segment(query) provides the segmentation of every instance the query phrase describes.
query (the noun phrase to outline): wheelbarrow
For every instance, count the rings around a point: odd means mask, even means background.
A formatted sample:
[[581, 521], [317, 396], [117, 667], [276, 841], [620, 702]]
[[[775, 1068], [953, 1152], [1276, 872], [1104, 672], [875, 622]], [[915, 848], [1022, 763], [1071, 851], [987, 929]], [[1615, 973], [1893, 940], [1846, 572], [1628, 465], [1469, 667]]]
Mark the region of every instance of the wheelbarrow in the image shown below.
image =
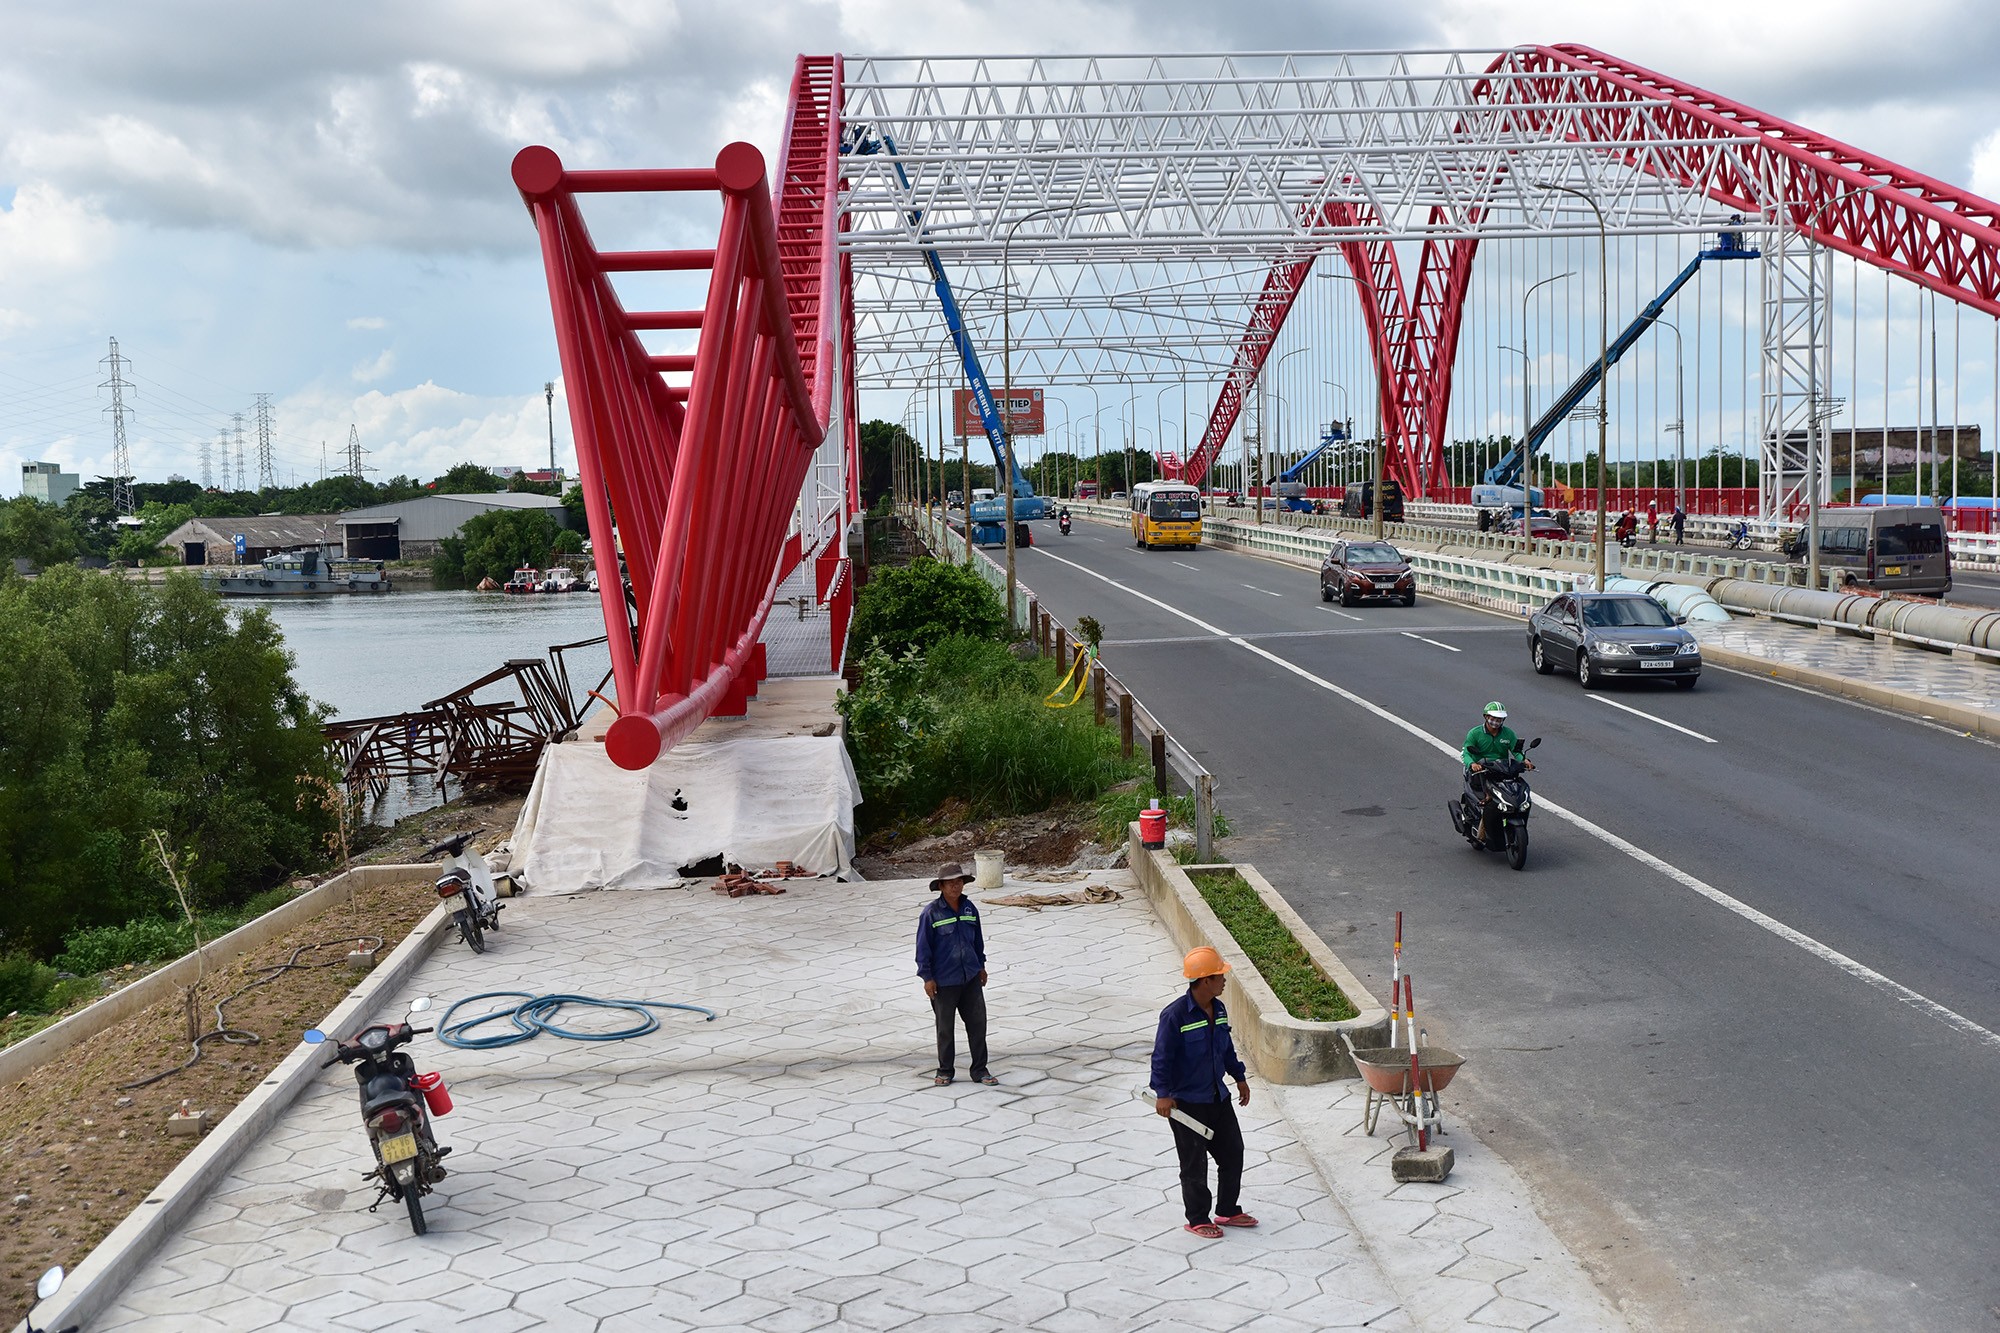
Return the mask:
[[1466, 1058], [1443, 1047], [1425, 1046], [1418, 1047], [1418, 1076], [1413, 1085], [1410, 1050], [1403, 1048], [1356, 1048], [1347, 1032], [1339, 1034], [1366, 1086], [1362, 1124], [1364, 1132], [1372, 1136], [1383, 1106], [1393, 1106], [1399, 1119], [1413, 1130], [1418, 1126], [1419, 1095], [1422, 1099], [1422, 1123], [1438, 1133], [1441, 1121], [1437, 1095], [1450, 1083]]

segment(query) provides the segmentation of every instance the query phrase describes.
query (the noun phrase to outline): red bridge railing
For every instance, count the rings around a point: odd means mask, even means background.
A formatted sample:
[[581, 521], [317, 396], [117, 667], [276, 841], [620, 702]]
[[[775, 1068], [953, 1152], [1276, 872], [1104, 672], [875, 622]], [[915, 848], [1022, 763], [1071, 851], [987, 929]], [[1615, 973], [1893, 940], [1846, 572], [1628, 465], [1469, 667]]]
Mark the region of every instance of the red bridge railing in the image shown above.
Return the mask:
[[[817, 78], [802, 60], [790, 134], [819, 142], [819, 159], [789, 162], [783, 223], [770, 195], [762, 153], [745, 142], [723, 147], [711, 169], [570, 171], [548, 147], [528, 147], [515, 156], [512, 173], [539, 234], [607, 628], [618, 715], [605, 738], [609, 755], [621, 768], [642, 769], [716, 711], [737, 712], [765, 671], [760, 637], [778, 585], [805, 551], [790, 536], [794, 511], [825, 430], [833, 370], [822, 313], [835, 278], [831, 227], [837, 79]], [[713, 249], [606, 252], [594, 246], [577, 200], [586, 193], [719, 192], [723, 211]], [[699, 310], [627, 311], [612, 283], [615, 274], [708, 272], [707, 298]], [[638, 333], [657, 330], [694, 331], [699, 339], [693, 354], [654, 355]], [[844, 560], [819, 579], [835, 597], [845, 576]], [[621, 548], [632, 580], [629, 602], [618, 562]], [[664, 375], [688, 374], [685, 386], [669, 385]]]

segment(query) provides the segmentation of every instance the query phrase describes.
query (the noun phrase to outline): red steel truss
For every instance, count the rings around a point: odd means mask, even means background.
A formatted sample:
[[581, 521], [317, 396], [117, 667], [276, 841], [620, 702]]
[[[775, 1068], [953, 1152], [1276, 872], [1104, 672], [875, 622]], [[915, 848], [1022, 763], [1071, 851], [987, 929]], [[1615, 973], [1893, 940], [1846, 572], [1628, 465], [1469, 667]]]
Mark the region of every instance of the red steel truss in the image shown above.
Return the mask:
[[[546, 147], [528, 147], [515, 156], [512, 173], [539, 233], [607, 627], [619, 715], [605, 738], [610, 757], [623, 768], [644, 768], [714, 712], [738, 712], [764, 672], [760, 635], [790, 552], [808, 554], [788, 539], [796, 503], [822, 441], [837, 382], [827, 306], [839, 300], [832, 219], [838, 161], [839, 59], [801, 59], [797, 64], [778, 198], [770, 196], [762, 153], [745, 142], [723, 147], [711, 169], [571, 171]], [[603, 252], [593, 244], [577, 201], [582, 194], [718, 191], [724, 210], [713, 249]], [[627, 311], [613, 287], [614, 274], [708, 271], [708, 297], [700, 310]], [[820, 561], [818, 585], [836, 620], [832, 669], [838, 669], [848, 583], [845, 560]], [[637, 336], [645, 330], [688, 330], [699, 337], [693, 354], [652, 355]], [[632, 584], [629, 614], [618, 557], [622, 545]], [[668, 374], [690, 375], [685, 387], [668, 385]]]
[[[1623, 160], [1646, 170], [1654, 160], [1635, 150], [1643, 134], [1719, 144], [1711, 155], [1698, 147], [1683, 159], [1690, 169], [1683, 187], [1700, 180], [1710, 198], [1749, 215], [1767, 211], [1770, 202], [1796, 232], [1988, 314], [2000, 315], [2000, 206], [1956, 187], [1728, 99], [1579, 45], [1524, 47], [1496, 59], [1491, 70], [1550, 75], [1546, 80], [1496, 79], [1483, 88], [1521, 111], [1567, 103], [1590, 104], [1601, 138], [1616, 140], [1619, 127], [1629, 127], [1635, 151]], [[1406, 292], [1393, 257], [1357, 256], [1353, 244], [1342, 245], [1357, 283], [1381, 388], [1386, 470], [1414, 494], [1427, 494], [1443, 475], [1443, 435], [1459, 329], [1478, 238], [1425, 241], [1414, 292]], [[1186, 476], [1198, 484], [1218, 454], [1318, 252], [1275, 262]], [[1646, 120], [1617, 108], [1644, 102], [1653, 107]], [[1345, 225], [1330, 214], [1320, 225]]]

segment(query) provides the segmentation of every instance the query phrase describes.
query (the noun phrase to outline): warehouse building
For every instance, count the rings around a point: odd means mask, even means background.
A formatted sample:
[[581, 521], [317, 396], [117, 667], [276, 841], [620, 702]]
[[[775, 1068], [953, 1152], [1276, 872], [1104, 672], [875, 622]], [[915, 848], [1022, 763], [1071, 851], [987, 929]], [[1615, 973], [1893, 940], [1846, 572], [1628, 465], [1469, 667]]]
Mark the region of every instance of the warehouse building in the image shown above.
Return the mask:
[[546, 511], [559, 527], [568, 527], [567, 512], [557, 497], [531, 493], [498, 492], [485, 494], [432, 495], [353, 510], [339, 515], [337, 521], [342, 534], [342, 553], [348, 558], [389, 560], [423, 558], [436, 554], [443, 539], [456, 536], [465, 522], [477, 515], [501, 509], [532, 509]]

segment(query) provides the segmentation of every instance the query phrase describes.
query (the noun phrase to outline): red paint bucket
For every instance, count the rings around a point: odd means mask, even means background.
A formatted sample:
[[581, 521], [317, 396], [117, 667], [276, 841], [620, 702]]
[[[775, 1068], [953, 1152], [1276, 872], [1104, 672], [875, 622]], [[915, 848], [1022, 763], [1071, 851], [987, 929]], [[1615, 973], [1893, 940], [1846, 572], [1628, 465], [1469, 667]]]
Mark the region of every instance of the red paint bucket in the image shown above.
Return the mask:
[[1167, 826], [1167, 812], [1159, 809], [1149, 809], [1140, 813], [1139, 820], [1142, 847], [1149, 849], [1162, 849], [1165, 845]]
[[431, 1072], [420, 1075], [416, 1080], [416, 1086], [425, 1098], [430, 1113], [434, 1116], [444, 1116], [452, 1111], [453, 1103], [441, 1073]]

